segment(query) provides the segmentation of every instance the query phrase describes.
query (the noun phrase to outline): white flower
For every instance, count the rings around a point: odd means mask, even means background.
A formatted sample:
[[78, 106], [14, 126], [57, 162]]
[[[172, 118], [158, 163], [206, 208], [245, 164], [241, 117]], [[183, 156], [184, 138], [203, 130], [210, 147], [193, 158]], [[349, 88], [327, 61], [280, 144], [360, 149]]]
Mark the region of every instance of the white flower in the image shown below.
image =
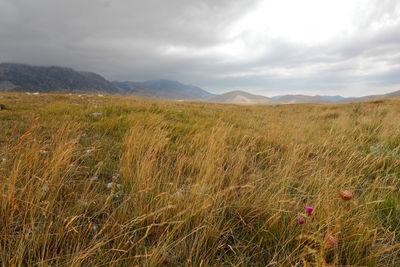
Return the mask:
[[49, 187], [48, 187], [47, 183], [44, 183], [42, 186], [42, 195], [43, 197], [46, 196], [47, 192], [49, 191]]
[[113, 183], [115, 182], [111, 182], [107, 184], [107, 188], [110, 189], [114, 187], [119, 188], [123, 187], [122, 186], [121, 184]]

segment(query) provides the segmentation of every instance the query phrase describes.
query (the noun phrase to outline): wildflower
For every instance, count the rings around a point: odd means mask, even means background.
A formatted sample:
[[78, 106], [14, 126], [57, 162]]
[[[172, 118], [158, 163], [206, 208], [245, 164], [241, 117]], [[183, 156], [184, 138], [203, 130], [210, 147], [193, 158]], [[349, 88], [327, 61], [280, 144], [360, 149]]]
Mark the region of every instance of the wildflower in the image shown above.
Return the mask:
[[297, 219], [297, 223], [300, 225], [304, 224], [305, 221], [300, 217]]
[[39, 153], [43, 155], [50, 153], [49, 152], [49, 151], [42, 149], [38, 151], [40, 152]]
[[165, 265], [166, 265], [170, 262], [169, 261], [165, 259], [166, 260], [163, 260], [162, 264]]
[[49, 190], [49, 188], [47, 184], [48, 183], [44, 183], [42, 186], [42, 195], [44, 198]]
[[353, 198], [353, 194], [350, 191], [346, 190], [341, 190], [339, 193], [340, 198], [345, 201], [348, 201], [352, 199]]
[[314, 209], [315, 208], [309, 207], [311, 206], [307, 206], [306, 205], [305, 210], [308, 216], [311, 216]]
[[111, 189], [111, 188], [115, 187], [119, 189], [123, 186], [122, 185], [117, 183], [111, 182], [107, 184], [107, 189]]
[[333, 247], [337, 245], [337, 239], [331, 235], [327, 237], [326, 243], [329, 247]]

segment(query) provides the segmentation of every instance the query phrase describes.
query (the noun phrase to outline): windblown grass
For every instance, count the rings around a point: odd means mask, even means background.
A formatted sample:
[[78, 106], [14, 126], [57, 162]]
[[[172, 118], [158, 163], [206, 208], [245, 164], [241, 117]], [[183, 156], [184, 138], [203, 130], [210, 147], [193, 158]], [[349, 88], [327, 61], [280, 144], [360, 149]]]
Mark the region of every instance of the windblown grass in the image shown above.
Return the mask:
[[[400, 266], [400, 197], [399, 186], [400, 156], [400, 99], [375, 102], [337, 105], [244, 106], [154, 101], [129, 98], [67, 95], [31, 95], [2, 93], [0, 102], [5, 108], [0, 111], [0, 230], [0, 261], [2, 265], [121, 266], [143, 265], [148, 266], [166, 265], [213, 266], [227, 265], [242, 266], [286, 266], [333, 265]], [[342, 200], [337, 192], [346, 189], [355, 196], [349, 201]], [[304, 206], [313, 206], [312, 217], [305, 214]], [[299, 216], [306, 223], [298, 225]]]

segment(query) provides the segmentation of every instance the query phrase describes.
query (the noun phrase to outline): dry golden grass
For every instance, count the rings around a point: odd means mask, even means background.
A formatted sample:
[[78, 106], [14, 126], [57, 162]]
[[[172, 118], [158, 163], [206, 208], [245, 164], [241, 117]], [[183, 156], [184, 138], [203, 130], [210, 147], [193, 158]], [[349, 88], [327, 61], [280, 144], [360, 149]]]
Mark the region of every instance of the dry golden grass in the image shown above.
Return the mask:
[[[2, 265], [73, 266], [155, 266], [159, 265], [218, 266], [292, 266], [329, 265], [400, 266], [400, 201], [399, 182], [400, 160], [400, 100], [383, 100], [366, 103], [331, 105], [244, 106], [154, 101], [129, 98], [67, 95], [31, 95], [2, 93], [0, 101], [6, 108], [0, 111], [0, 207], [0, 261]], [[311, 206], [315, 209], [310, 217], [306, 215], [304, 206]], [[339, 194], [345, 191], [353, 197], [346, 202]], [[298, 224], [298, 218], [304, 219], [304, 224]]]

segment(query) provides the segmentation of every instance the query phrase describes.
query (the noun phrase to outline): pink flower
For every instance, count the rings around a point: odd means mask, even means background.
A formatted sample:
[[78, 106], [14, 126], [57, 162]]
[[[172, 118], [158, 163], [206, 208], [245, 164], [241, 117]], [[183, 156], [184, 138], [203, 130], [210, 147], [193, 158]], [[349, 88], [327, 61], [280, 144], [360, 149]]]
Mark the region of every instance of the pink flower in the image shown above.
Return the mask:
[[331, 247], [336, 246], [338, 241], [337, 240], [335, 237], [330, 235], [329, 237], [328, 235], [326, 242], [328, 247]]
[[297, 221], [299, 225], [305, 224], [304, 223], [305, 221], [301, 218], [299, 217]]
[[311, 206], [307, 206], [306, 205], [305, 210], [308, 216], [311, 216], [314, 209], [315, 208], [309, 207]]

